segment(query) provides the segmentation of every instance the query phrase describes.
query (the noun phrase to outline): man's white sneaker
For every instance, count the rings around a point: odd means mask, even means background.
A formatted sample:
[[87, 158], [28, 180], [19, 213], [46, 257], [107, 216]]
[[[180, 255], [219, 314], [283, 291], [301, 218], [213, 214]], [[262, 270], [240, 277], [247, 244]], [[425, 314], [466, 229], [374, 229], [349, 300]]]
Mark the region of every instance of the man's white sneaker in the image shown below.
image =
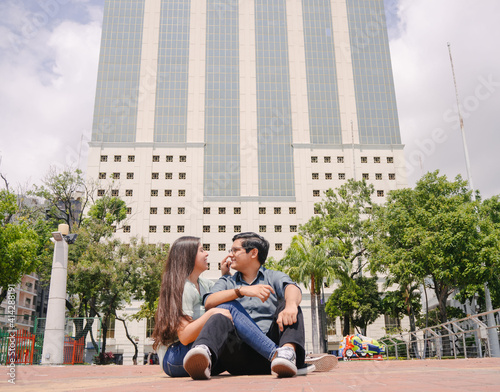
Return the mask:
[[211, 356], [209, 348], [205, 345], [197, 345], [189, 350], [184, 358], [183, 363], [184, 368], [189, 375], [195, 380], [205, 380], [210, 379], [211, 375]]
[[279, 378], [292, 377], [297, 374], [296, 359], [295, 351], [290, 347], [281, 347], [277, 349], [277, 353], [275, 357], [271, 363], [271, 371], [276, 374]]
[[333, 355], [325, 354], [320, 356], [310, 357], [306, 357], [305, 362], [307, 364], [314, 364], [316, 368], [316, 371], [321, 372], [326, 372], [331, 370], [338, 365], [338, 358]]

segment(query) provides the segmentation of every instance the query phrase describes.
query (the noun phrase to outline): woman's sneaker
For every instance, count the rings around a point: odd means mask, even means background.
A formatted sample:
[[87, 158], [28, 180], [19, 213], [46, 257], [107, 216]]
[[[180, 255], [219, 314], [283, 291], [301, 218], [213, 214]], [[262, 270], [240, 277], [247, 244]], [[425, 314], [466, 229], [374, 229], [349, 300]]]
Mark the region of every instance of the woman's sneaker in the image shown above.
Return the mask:
[[297, 374], [296, 357], [294, 349], [290, 347], [279, 347], [277, 351], [275, 358], [271, 361], [271, 371], [276, 374], [279, 378], [292, 377]]
[[303, 368], [298, 368], [297, 371], [297, 376], [304, 376], [315, 371], [316, 370], [316, 366], [313, 364], [305, 364]]
[[198, 345], [190, 349], [184, 358], [183, 363], [184, 368], [189, 375], [195, 380], [205, 380], [210, 379], [211, 375], [211, 354], [209, 348], [205, 345]]
[[316, 366], [316, 371], [321, 372], [326, 372], [331, 370], [338, 365], [338, 358], [333, 355], [326, 354], [313, 357], [308, 357], [304, 360], [306, 364], [312, 364]]

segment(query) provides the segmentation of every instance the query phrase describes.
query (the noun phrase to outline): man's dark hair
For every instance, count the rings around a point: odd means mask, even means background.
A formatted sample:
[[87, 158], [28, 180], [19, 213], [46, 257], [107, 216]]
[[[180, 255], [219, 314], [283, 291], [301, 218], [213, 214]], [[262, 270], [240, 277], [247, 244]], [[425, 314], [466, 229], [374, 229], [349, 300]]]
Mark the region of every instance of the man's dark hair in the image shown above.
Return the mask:
[[262, 266], [265, 262], [268, 254], [269, 248], [269, 242], [263, 237], [253, 232], [243, 232], [235, 235], [232, 240], [233, 242], [238, 239], [242, 240], [242, 246], [247, 253], [254, 248], [258, 250], [258, 260]]

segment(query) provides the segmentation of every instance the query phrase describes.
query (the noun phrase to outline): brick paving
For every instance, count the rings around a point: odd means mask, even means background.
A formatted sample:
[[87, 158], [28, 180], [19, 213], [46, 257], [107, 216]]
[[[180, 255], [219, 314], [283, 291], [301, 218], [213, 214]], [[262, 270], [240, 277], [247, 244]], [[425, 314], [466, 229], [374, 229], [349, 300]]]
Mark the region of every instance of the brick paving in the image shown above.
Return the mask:
[[56, 391], [118, 391], [122, 392], [155, 390], [176, 391], [238, 392], [243, 391], [303, 392], [374, 391], [434, 392], [453, 391], [500, 391], [500, 358], [479, 359], [388, 361], [363, 361], [341, 362], [338, 367], [329, 372], [320, 373], [316, 372], [304, 377], [297, 377], [289, 379], [278, 379], [272, 376], [232, 376], [226, 373], [206, 381], [194, 381], [189, 378], [170, 378], [161, 372], [159, 366], [59, 366], [55, 367], [41, 366], [16, 366], [16, 385], [8, 384], [6, 370], [0, 380], [0, 391]]

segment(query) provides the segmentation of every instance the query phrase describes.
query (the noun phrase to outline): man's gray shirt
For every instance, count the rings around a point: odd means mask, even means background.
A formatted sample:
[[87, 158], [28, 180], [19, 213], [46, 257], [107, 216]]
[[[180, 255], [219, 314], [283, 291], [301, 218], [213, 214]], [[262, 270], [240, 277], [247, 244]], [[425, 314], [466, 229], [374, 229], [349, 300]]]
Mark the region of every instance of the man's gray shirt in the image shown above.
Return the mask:
[[222, 276], [215, 284], [209, 293], [204, 296], [204, 303], [209, 295], [213, 293], [225, 290], [233, 289], [239, 286], [244, 286], [264, 284], [273, 287], [275, 294], [271, 293], [267, 301], [263, 303], [258, 297], [249, 297], [245, 296], [237, 299], [264, 333], [267, 333], [270, 327], [278, 305], [279, 301], [284, 299], [285, 289], [288, 284], [292, 284], [298, 287], [297, 285], [289, 276], [282, 272], [267, 269], [261, 266], [255, 279], [250, 285], [243, 280], [240, 272], [236, 272], [233, 276], [229, 275]]

